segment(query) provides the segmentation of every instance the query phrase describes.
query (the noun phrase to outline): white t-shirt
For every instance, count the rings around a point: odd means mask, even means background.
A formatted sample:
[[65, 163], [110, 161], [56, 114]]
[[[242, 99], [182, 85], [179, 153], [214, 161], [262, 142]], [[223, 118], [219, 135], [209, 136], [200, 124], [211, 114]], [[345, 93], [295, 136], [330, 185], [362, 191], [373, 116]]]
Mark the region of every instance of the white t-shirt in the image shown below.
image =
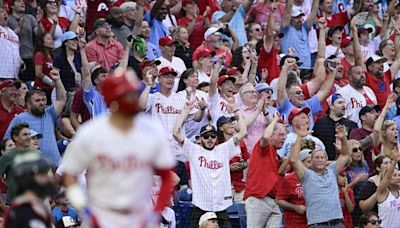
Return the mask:
[[211, 83], [210, 82], [210, 76], [208, 76], [205, 72], [197, 70], [198, 77], [199, 81], [199, 84], [203, 82]]
[[[330, 44], [331, 45], [326, 46], [325, 53], [325, 58], [331, 57], [330, 56], [335, 54], [338, 49], [338, 47], [336, 47]], [[345, 57], [340, 47], [339, 46], [339, 50], [337, 55], [336, 55], [338, 59], [343, 59]]]
[[19, 44], [20, 46], [19, 38], [11, 28], [7, 27], [0, 26], [0, 79], [7, 79], [18, 78], [20, 66], [20, 61]]
[[234, 157], [240, 155], [240, 148], [234, 144], [233, 138], [224, 143], [218, 145], [212, 150], [208, 150], [198, 145], [191, 142], [186, 138], [183, 145], [184, 154], [188, 159], [190, 164], [192, 189], [193, 193], [192, 204], [205, 211], [211, 211], [215, 212], [222, 211], [232, 205], [232, 197], [229, 161]]
[[[83, 125], [76, 134], [73, 141], [68, 146], [62, 161], [64, 172], [73, 175], [79, 175], [87, 168], [88, 191], [89, 195], [89, 203], [95, 211], [118, 209], [129, 210], [142, 213], [151, 209], [151, 196], [153, 173], [155, 169], [169, 169], [175, 166], [175, 160], [169, 149], [169, 143], [160, 123], [152, 120], [150, 116], [142, 112], [135, 117], [132, 129], [126, 132], [123, 132], [111, 125], [108, 115], [99, 117], [94, 121], [89, 122]], [[104, 221], [110, 220], [105, 217]], [[102, 213], [103, 217], [107, 213]]]
[[[340, 94], [344, 99], [345, 100], [346, 110], [345, 117], [357, 123], [358, 123], [359, 127], [361, 127], [361, 122], [359, 118], [359, 112], [361, 108], [367, 105], [366, 99], [363, 94], [362, 94], [356, 90], [349, 84], [348, 84], [337, 91], [336, 93]], [[375, 95], [371, 88], [364, 86], [363, 88], [364, 92], [368, 97], [374, 104], [377, 104], [377, 100]]]
[[230, 117], [233, 115], [233, 111], [228, 104], [230, 103], [223, 98], [222, 98], [218, 91], [210, 98], [210, 104], [209, 106], [212, 124], [216, 127], [216, 123], [219, 117], [223, 116]]
[[159, 70], [164, 67], [168, 66], [173, 68], [178, 74], [176, 78], [175, 79], [174, 87], [173, 87], [172, 91], [175, 92], [177, 91], [181, 74], [187, 69], [185, 64], [181, 58], [173, 56], [172, 58], [172, 62], [171, 62], [163, 57], [162, 56], [156, 59], [161, 62], [161, 64], [157, 66], [158, 70]]
[[[176, 122], [183, 111], [185, 105], [186, 99], [186, 93], [185, 95], [172, 92], [169, 97], [167, 97], [158, 92], [153, 94], [150, 94], [147, 103], [147, 107], [146, 111], [150, 113], [152, 117], [152, 119], [161, 122], [166, 134], [169, 141], [172, 153], [176, 156], [182, 155], [182, 151], [176, 140], [173, 137], [172, 133]], [[185, 135], [185, 130], [186, 129], [182, 128], [182, 134]]]
[[361, 49], [361, 53], [364, 61], [365, 61], [370, 57], [376, 54], [376, 51], [375, 46], [373, 42], [369, 42], [367, 46], [360, 45]]

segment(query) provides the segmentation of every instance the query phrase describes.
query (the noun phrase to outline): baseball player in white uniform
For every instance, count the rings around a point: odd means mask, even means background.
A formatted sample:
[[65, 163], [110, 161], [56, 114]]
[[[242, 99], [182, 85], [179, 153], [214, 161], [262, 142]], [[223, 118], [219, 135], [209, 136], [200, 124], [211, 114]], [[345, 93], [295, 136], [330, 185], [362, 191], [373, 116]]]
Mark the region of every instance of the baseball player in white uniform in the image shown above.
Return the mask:
[[[181, 134], [181, 129], [183, 124], [194, 105], [193, 103], [187, 103], [183, 112], [176, 124], [173, 133], [174, 138], [183, 148], [183, 152], [189, 161], [191, 172], [191, 179], [193, 194], [192, 202], [194, 206], [191, 216], [191, 222], [190, 227], [198, 227], [198, 222], [201, 215], [208, 211], [216, 212], [218, 218], [227, 219], [226, 209], [232, 205], [232, 197], [229, 161], [234, 157], [240, 155], [240, 150], [239, 146], [240, 142], [247, 134], [247, 129], [244, 123], [239, 108], [233, 111], [238, 118], [239, 132], [233, 137], [227, 141], [218, 145], [216, 131], [215, 127], [208, 125], [202, 127], [200, 133], [201, 146], [192, 142]], [[230, 227], [229, 222], [224, 222], [220, 227]]]
[[[137, 87], [137, 80], [130, 80], [129, 76], [134, 77], [134, 72], [122, 73], [107, 77], [101, 85], [101, 89], [106, 103], [111, 112], [111, 115], [105, 115], [81, 127], [68, 147], [62, 162], [64, 170], [64, 184], [67, 189], [67, 195], [72, 205], [79, 209], [85, 208], [85, 212], [91, 211], [90, 222], [92, 227], [110, 228], [145, 227], [155, 227], [148, 224], [159, 224], [159, 215], [170, 198], [171, 192], [171, 168], [175, 166], [175, 161], [169, 149], [169, 143], [160, 123], [156, 122], [144, 113], [139, 113]], [[151, 205], [151, 195], [153, 174], [160, 175], [162, 182], [160, 189], [160, 194], [155, 206]], [[76, 177], [87, 169], [88, 191], [88, 201], [87, 206], [81, 189], [78, 184]]]

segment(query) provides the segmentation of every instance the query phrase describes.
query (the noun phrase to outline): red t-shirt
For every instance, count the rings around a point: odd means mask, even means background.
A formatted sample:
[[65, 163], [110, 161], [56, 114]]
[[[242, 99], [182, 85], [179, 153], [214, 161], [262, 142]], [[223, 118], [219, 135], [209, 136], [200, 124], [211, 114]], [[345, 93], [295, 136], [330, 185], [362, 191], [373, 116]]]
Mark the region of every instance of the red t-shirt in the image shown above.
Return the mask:
[[[342, 211], [344, 219], [344, 224], [345, 228], [353, 228], [351, 213], [350, 214], [346, 207], [345, 200], [344, 192], [342, 191], [340, 191], [339, 195], [341, 207], [342, 207]], [[350, 199], [354, 206], [355, 206], [355, 202], [353, 190], [350, 188], [348, 188], [348, 194]]]
[[[240, 192], [245, 189], [245, 184], [243, 181], [243, 176], [244, 178], [243, 171], [244, 170], [241, 170], [237, 171], [231, 172], [231, 181], [233, 186], [235, 190], [235, 192]], [[240, 142], [241, 156], [242, 160], [246, 161], [250, 158], [250, 154], [248, 152], [247, 147], [243, 141]], [[237, 157], [232, 158], [229, 163], [232, 164], [240, 161], [240, 157], [239, 156], [235, 156]]]
[[268, 54], [266, 51], [264, 47], [264, 45], [261, 49], [260, 54], [258, 61], [258, 66], [260, 70], [266, 68], [268, 71], [267, 83], [270, 84], [272, 80], [279, 77], [280, 72], [280, 68], [279, 64], [280, 62], [280, 57], [276, 50], [272, 47], [270, 52]]
[[211, 20], [212, 18], [213, 13], [220, 10], [220, 4], [218, 0], [201, 0], [197, 1], [197, 3], [198, 6], [200, 11], [199, 14], [202, 15], [205, 11], [207, 6], [210, 7], [209, 19]]
[[81, 115], [82, 121], [82, 123], [90, 119], [90, 114], [83, 100], [83, 89], [82, 87], [77, 90], [76, 90], [71, 108], [71, 112], [77, 113]]
[[[201, 45], [204, 40], [205, 27], [206, 27], [203, 21], [203, 16], [199, 15], [201, 16], [198, 16], [192, 32], [189, 38], [190, 47], [193, 52]], [[177, 21], [177, 23], [178, 25], [186, 28], [192, 21], [187, 17], [186, 16], [181, 18]]]
[[108, 13], [108, 9], [110, 8], [108, 1], [98, 0], [89, 0], [91, 1], [87, 1], [88, 7], [87, 11], [86, 24], [87, 34], [91, 34], [93, 31], [93, 26], [95, 21], [100, 18], [106, 18]]
[[366, 85], [370, 87], [376, 95], [378, 104], [381, 108], [383, 108], [390, 93], [390, 85], [392, 82], [392, 77], [390, 69], [389, 71], [385, 72], [383, 76], [383, 78], [379, 78], [373, 75], [369, 72], [366, 72]]
[[15, 106], [11, 109], [11, 112], [9, 112], [3, 108], [2, 102], [0, 102], [0, 138], [3, 139], [4, 135], [5, 134], [10, 123], [15, 116], [24, 111], [22, 108], [17, 105], [13, 105]]
[[[294, 172], [293, 172], [285, 176], [283, 180], [279, 186], [277, 191], [276, 200], [284, 200], [290, 203], [297, 205], [305, 205], [304, 195], [302, 186], [298, 179], [298, 178]], [[285, 224], [285, 228], [308, 228], [307, 223], [306, 214], [302, 215], [292, 210], [284, 209]]]
[[[61, 28], [63, 32], [66, 32], [70, 24], [70, 23], [67, 18], [62, 17], [58, 17], [58, 24]], [[40, 22], [43, 25], [45, 32], [50, 32], [51, 29], [53, 24], [47, 17], [43, 17]]]
[[348, 77], [348, 71], [351, 66], [352, 66], [344, 57], [341, 61], [342, 64], [344, 68], [343, 69], [343, 79], [346, 79], [347, 81]]
[[[34, 57], [34, 65], [41, 65], [43, 70], [42, 70], [44, 75], [50, 76], [50, 72], [52, 68], [52, 65], [53, 61], [51, 56], [47, 57], [41, 52], [37, 52]], [[38, 87], [43, 89], [44, 90], [50, 90], [53, 88], [49, 85], [44, 83], [41, 79], [37, 78], [35, 78], [35, 82], [34, 83], [35, 87]]]
[[262, 198], [270, 194], [275, 196], [278, 183], [281, 177], [278, 175], [279, 163], [279, 159], [275, 149], [272, 145], [268, 144], [265, 148], [261, 148], [259, 140], [254, 148], [251, 156], [249, 162], [248, 172], [244, 195], [244, 201], [250, 196], [257, 198]]

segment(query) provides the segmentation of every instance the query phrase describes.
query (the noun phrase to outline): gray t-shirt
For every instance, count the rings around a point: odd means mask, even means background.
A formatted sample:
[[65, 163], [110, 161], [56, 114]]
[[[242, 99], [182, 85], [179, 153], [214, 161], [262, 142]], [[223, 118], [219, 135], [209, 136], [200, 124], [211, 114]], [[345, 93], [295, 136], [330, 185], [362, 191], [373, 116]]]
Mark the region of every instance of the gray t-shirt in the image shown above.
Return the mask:
[[343, 216], [339, 198], [339, 192], [337, 182], [337, 177], [336, 162], [332, 162], [326, 169], [326, 170], [323, 176], [310, 169], [305, 169], [303, 178], [301, 181], [302, 184], [307, 211], [306, 210], [308, 225], [319, 223], [326, 222], [333, 219], [343, 219]]
[[[25, 15], [25, 20], [22, 31], [18, 34], [20, 43], [20, 54], [22, 59], [31, 59], [33, 58], [34, 50], [33, 38], [34, 34], [33, 30], [37, 27], [38, 24], [36, 20], [32, 15], [28, 14]], [[11, 14], [8, 18], [8, 26], [13, 30], [18, 27], [19, 21], [20, 19], [12, 15]]]

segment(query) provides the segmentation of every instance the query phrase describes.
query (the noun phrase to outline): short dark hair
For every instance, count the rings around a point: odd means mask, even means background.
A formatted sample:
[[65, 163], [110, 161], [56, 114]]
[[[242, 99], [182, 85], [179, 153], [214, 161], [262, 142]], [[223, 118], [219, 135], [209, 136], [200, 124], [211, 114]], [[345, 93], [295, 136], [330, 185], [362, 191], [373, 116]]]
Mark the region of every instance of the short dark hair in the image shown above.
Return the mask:
[[377, 216], [375, 217], [379, 218], [378, 214], [372, 211], [368, 211], [370, 212], [367, 212], [361, 215], [359, 225], [360, 228], [364, 228], [368, 223], [370, 217], [373, 216]]
[[400, 78], [398, 78], [394, 80], [393, 83], [392, 88], [393, 92], [396, 90], [394, 89], [400, 87]]
[[91, 81], [93, 85], [96, 85], [95, 80], [102, 74], [104, 74], [108, 72], [102, 67], [100, 67], [94, 71], [93, 72], [91, 75]]
[[25, 103], [29, 103], [31, 97], [35, 94], [39, 94], [46, 95], [44, 91], [38, 88], [34, 88], [34, 89], [27, 92], [24, 99], [25, 101]]
[[19, 123], [21, 124], [16, 124], [16, 125], [12, 127], [11, 132], [11, 138], [15, 143], [14, 136], [18, 136], [23, 129], [28, 128], [29, 130], [29, 124], [27, 123]]

